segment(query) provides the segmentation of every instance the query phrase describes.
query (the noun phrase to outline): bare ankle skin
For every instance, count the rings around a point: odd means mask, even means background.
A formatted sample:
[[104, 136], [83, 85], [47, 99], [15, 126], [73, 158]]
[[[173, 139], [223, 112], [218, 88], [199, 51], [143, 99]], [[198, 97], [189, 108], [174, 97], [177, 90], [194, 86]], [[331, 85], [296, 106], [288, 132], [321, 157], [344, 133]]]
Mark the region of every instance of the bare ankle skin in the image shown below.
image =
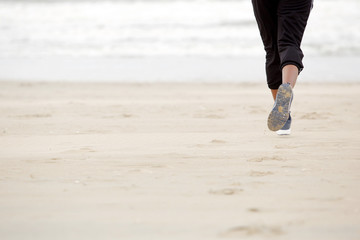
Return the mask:
[[[284, 83], [288, 83], [290, 84], [292, 88], [294, 88], [296, 83], [299, 72], [299, 70], [297, 66], [293, 65], [287, 65], [283, 67], [282, 72], [283, 79], [282, 82]], [[271, 92], [274, 100], [276, 99], [277, 91], [279, 90], [275, 89], [271, 89]]]
[[299, 70], [297, 66], [293, 65], [287, 65], [283, 67], [282, 72], [283, 79], [282, 82], [284, 83], [288, 83], [290, 84], [292, 88], [294, 88], [297, 80], [297, 78], [299, 74]]

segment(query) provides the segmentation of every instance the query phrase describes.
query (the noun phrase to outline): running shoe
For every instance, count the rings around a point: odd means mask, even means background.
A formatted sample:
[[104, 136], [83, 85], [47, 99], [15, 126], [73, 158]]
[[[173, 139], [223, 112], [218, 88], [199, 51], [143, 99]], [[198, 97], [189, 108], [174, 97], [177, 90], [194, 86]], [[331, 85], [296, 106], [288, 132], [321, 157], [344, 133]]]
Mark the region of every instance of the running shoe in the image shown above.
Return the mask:
[[278, 90], [274, 106], [268, 117], [268, 128], [272, 131], [277, 131], [279, 130], [285, 125], [289, 118], [290, 112], [290, 108], [293, 97], [292, 89], [289, 83], [284, 83], [286, 84], [281, 84]]
[[289, 117], [285, 124], [285, 125], [279, 130], [275, 132], [279, 135], [290, 135], [291, 133], [291, 128], [290, 130], [291, 124], [292, 119], [290, 114], [289, 113]]

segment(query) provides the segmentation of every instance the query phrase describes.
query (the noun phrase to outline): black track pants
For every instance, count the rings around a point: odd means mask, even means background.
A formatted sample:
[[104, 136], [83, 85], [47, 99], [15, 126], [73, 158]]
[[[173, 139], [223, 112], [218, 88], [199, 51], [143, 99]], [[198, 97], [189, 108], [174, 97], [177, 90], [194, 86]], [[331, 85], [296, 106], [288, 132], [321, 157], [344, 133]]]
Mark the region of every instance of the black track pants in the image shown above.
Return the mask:
[[255, 16], [266, 53], [266, 68], [267, 82], [270, 89], [277, 89], [282, 83], [282, 68], [287, 65], [291, 64], [297, 66], [300, 72], [303, 68], [302, 60], [304, 56], [300, 47], [303, 35], [312, 6], [312, 0], [252, 0]]

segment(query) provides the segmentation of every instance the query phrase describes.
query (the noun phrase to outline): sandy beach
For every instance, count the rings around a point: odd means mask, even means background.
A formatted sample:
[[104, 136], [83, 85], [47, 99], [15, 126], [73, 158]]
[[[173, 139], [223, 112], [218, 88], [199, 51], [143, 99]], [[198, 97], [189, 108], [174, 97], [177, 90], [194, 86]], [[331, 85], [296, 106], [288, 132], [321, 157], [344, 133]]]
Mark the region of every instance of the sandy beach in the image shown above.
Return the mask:
[[317, 83], [315, 84], [298, 82], [292, 109], [293, 119], [292, 136], [280, 137], [267, 129], [266, 120], [273, 101], [265, 84], [224, 83], [68, 83], [0, 82], [0, 238], [5, 240], [22, 239], [122, 239], [191, 240], [232, 239], [277, 239], [360, 240], [360, 112], [360, 83]]

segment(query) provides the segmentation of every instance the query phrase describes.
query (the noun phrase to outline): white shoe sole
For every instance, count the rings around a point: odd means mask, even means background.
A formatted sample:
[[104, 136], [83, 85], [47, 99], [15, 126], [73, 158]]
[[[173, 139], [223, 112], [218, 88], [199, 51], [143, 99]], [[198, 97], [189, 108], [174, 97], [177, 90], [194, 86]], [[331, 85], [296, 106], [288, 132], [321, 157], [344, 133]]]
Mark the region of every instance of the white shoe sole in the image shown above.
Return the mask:
[[275, 132], [279, 135], [290, 135], [291, 134], [291, 130], [289, 129], [287, 130], [279, 130]]

